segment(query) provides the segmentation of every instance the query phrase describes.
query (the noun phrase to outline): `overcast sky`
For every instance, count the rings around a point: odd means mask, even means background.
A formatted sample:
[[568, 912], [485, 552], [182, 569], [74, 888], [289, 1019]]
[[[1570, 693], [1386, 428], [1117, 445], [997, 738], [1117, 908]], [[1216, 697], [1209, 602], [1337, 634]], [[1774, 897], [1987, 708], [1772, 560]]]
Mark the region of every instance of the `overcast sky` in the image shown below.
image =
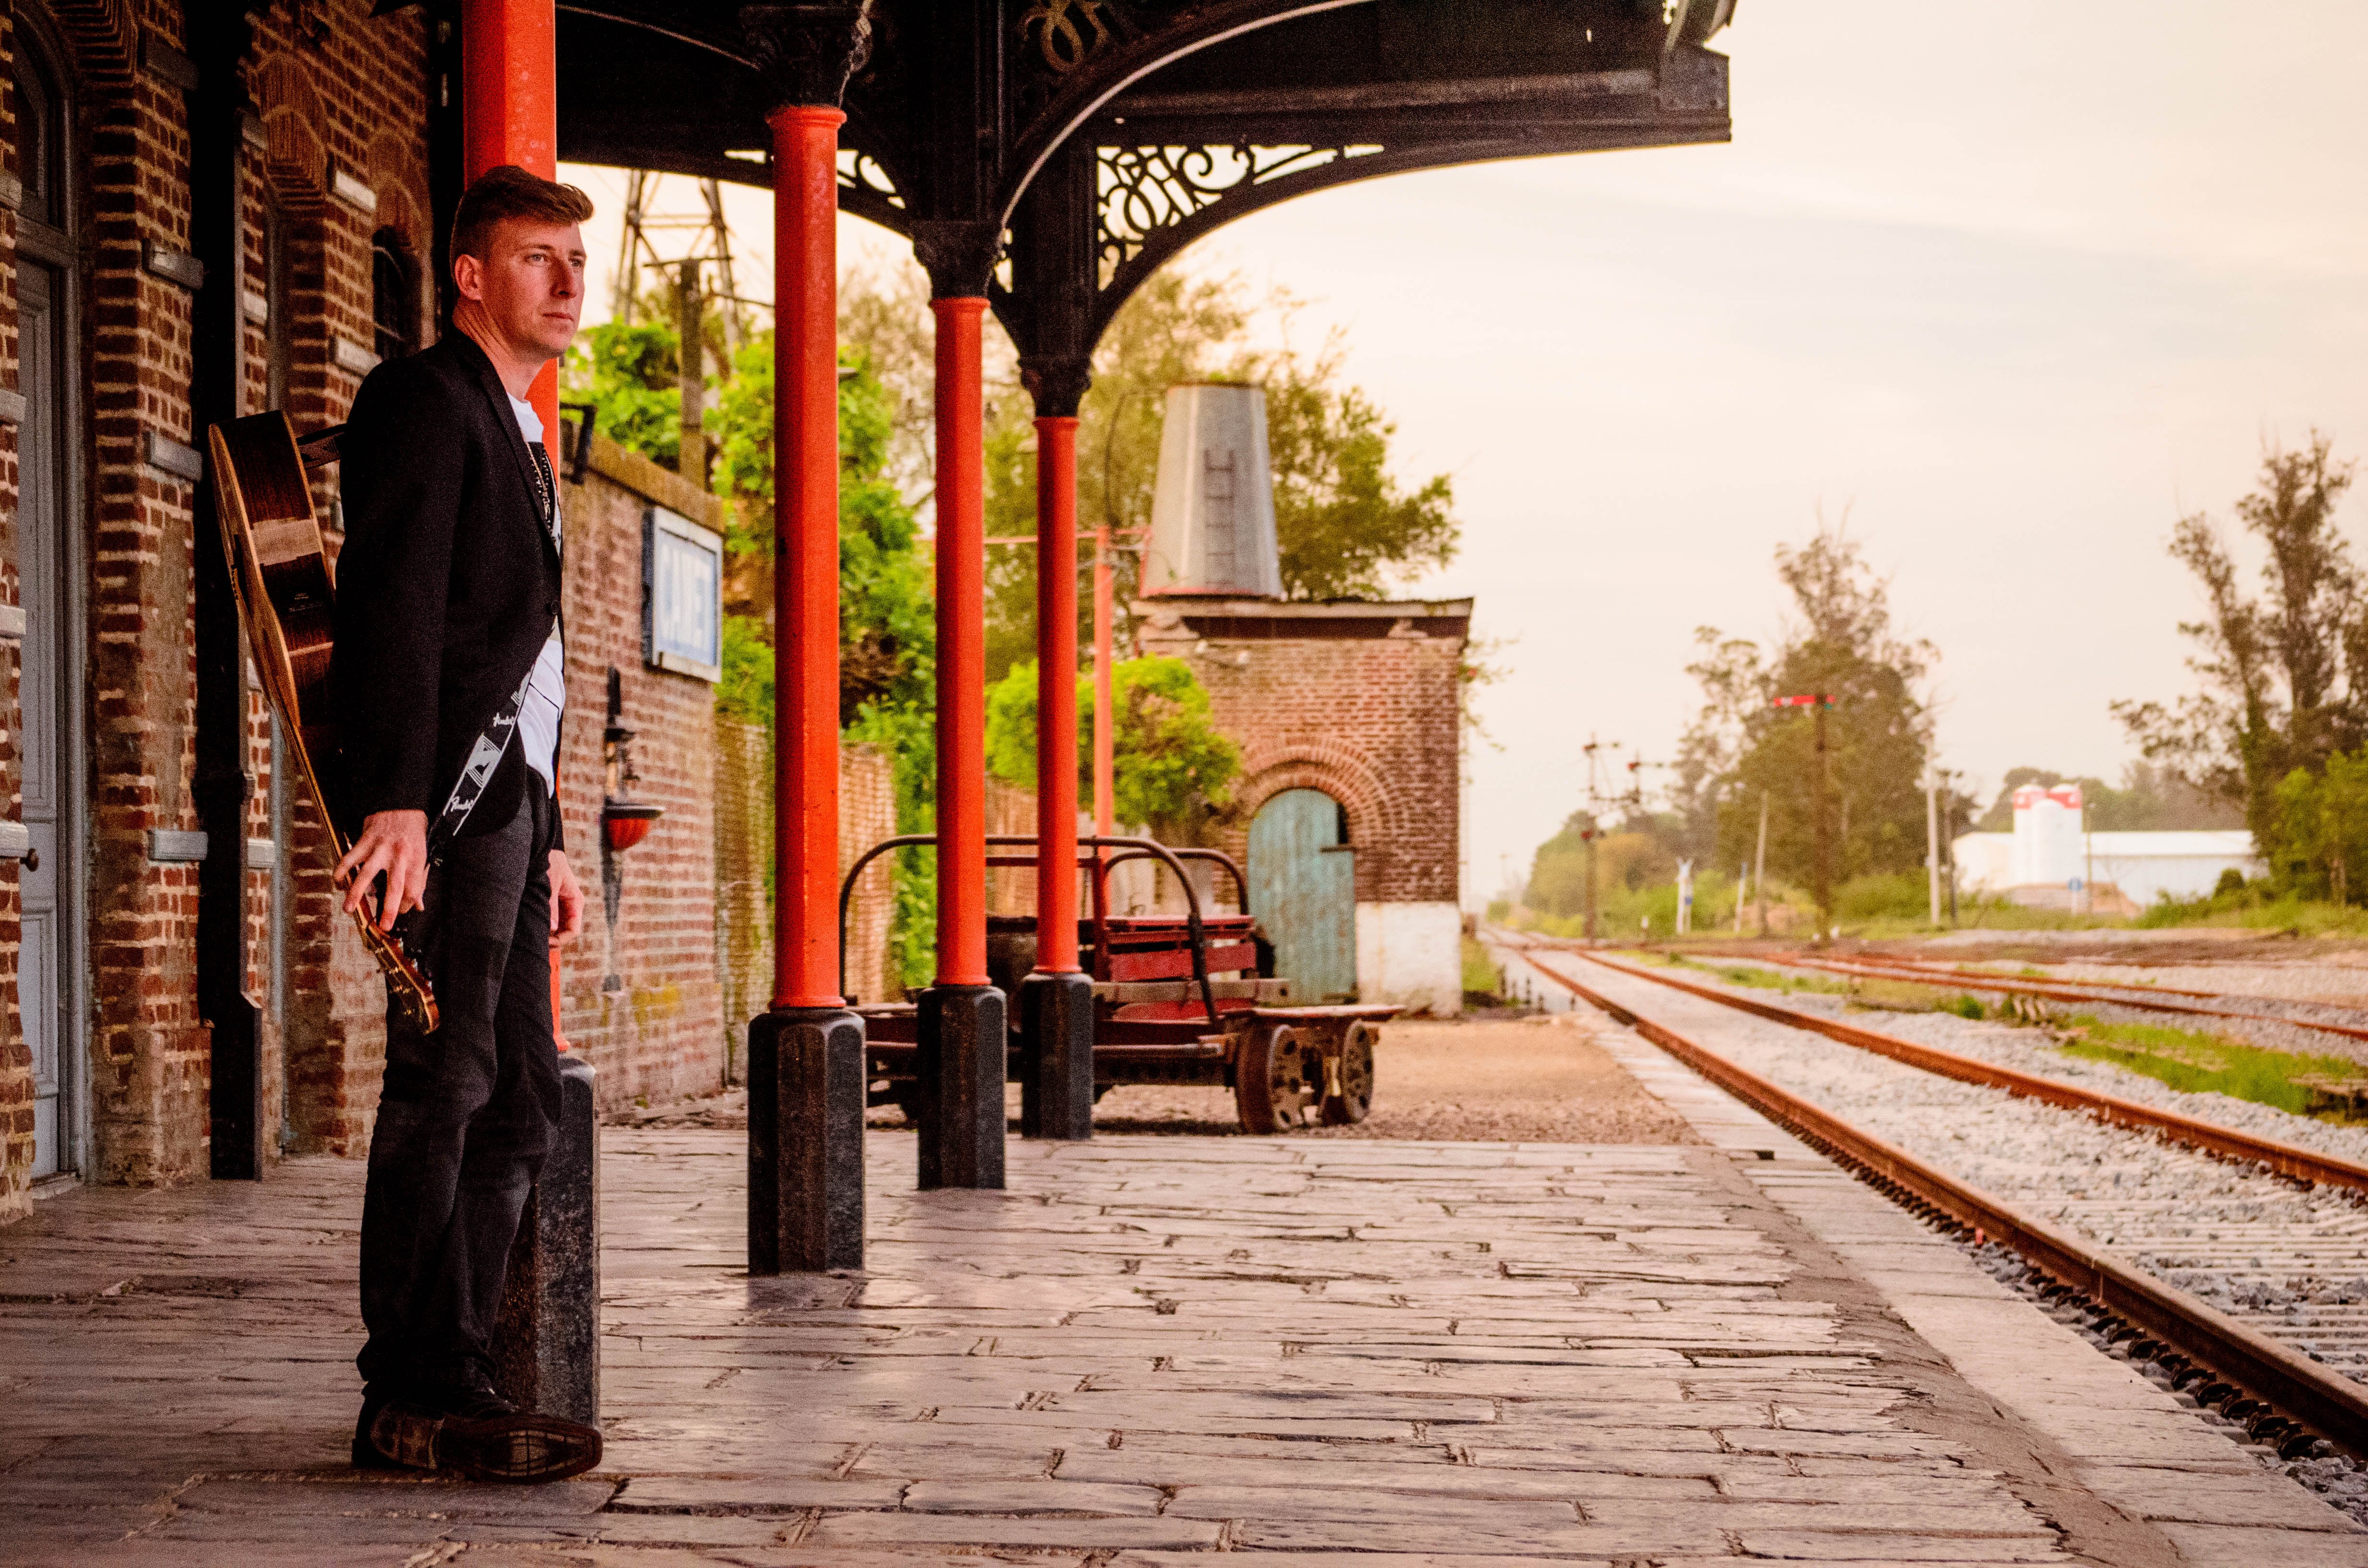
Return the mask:
[[[1212, 235], [1183, 263], [1286, 285], [1349, 333], [1349, 373], [1397, 418], [1404, 474], [1452, 472], [1465, 537], [1462, 559], [1418, 591], [1468, 596], [1507, 675], [1479, 702], [1495, 744], [1473, 754], [1469, 893], [1485, 899], [1579, 804], [1588, 734], [1667, 760], [1699, 699], [1683, 671], [1698, 624], [1761, 635], [1782, 611], [1770, 551], [1847, 511], [1907, 631], [1937, 642], [1941, 752], [1987, 790], [2018, 764], [2114, 776], [2132, 755], [2106, 704], [2187, 689], [2176, 623], [2198, 607], [2162, 546], [2183, 509], [2226, 515], [2250, 484], [2264, 444], [2327, 429], [2345, 455], [2368, 451], [2368, 96], [2358, 87], [2368, 8], [2316, 0], [1906, 6], [1865, 0], [1747, 0], [1718, 46], [1733, 57], [1733, 144], [1560, 158], [1379, 179], [1271, 209]], [[760, 256], [770, 238], [764, 195], [734, 198], [734, 226]], [[601, 199], [596, 265], [612, 256], [617, 178]], [[884, 256], [881, 232], [847, 220], [847, 250]]]

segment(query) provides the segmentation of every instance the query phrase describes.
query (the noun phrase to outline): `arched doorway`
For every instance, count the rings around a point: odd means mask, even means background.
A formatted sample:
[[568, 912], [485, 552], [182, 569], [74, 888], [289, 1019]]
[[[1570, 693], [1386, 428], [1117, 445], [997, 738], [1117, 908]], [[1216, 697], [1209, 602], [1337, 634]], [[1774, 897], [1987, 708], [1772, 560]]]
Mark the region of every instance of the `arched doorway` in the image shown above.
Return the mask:
[[1282, 790], [1262, 805], [1252, 821], [1248, 840], [1249, 909], [1275, 947], [1275, 974], [1292, 982], [1292, 1000], [1301, 1005], [1355, 999], [1357, 988], [1355, 926], [1354, 850], [1349, 843], [1345, 808], [1322, 790], [1304, 788]]
[[83, 649], [81, 514], [85, 418], [77, 274], [78, 204], [73, 180], [79, 160], [62, 53], [28, 7], [19, 10], [12, 73], [22, 191], [17, 227], [17, 280], [20, 326], [19, 384], [28, 410], [19, 436], [17, 561], [24, 629], [19, 671], [21, 722], [21, 819], [29, 843], [18, 868], [22, 931], [17, 976], [20, 1010], [36, 1080], [35, 1179], [81, 1169], [86, 1135], [85, 973], [81, 868], [85, 829], [81, 707]]

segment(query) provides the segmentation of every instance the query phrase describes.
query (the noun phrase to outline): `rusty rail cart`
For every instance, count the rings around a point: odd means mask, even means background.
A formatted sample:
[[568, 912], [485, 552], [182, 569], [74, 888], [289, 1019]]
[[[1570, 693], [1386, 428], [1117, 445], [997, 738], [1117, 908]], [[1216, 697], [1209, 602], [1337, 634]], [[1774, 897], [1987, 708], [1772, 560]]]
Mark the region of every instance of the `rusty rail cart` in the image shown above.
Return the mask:
[[[1080, 856], [1077, 868], [1090, 879], [1092, 915], [1079, 922], [1079, 943], [1094, 994], [1093, 1067], [1096, 1097], [1121, 1084], [1179, 1084], [1230, 1087], [1244, 1131], [1263, 1133], [1363, 1121], [1372, 1105], [1376, 1026], [1401, 1011], [1395, 1004], [1288, 1006], [1289, 982], [1273, 977], [1271, 953], [1249, 915], [1205, 915], [1186, 860], [1212, 862], [1231, 875], [1239, 908], [1247, 909], [1247, 881], [1238, 863], [1215, 849], [1171, 847], [1141, 836], [1079, 836]], [[936, 846], [935, 835], [904, 835], [882, 840], [856, 859], [841, 882], [838, 915], [840, 988], [866, 1026], [870, 1104], [897, 1103], [912, 1117], [917, 1105], [917, 1007], [911, 1000], [861, 1002], [847, 989], [847, 921], [857, 881], [875, 858], [897, 849]], [[1108, 882], [1111, 869], [1135, 859], [1165, 864], [1184, 891], [1185, 917], [1111, 915]], [[993, 982], [1009, 996], [1035, 965], [1035, 917], [990, 916], [988, 959]], [[1033, 835], [989, 835], [989, 867], [1033, 869], [1039, 842]], [[1018, 1077], [1025, 1068], [1014, 1015], [1014, 1038], [1007, 1049], [1007, 1077]]]

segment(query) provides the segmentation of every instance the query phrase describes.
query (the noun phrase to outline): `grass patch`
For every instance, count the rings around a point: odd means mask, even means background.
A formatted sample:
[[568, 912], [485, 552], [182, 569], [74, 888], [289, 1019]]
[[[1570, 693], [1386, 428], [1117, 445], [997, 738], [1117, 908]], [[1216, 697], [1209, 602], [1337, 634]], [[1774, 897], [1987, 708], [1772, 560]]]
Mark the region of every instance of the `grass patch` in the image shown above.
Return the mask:
[[1668, 961], [1702, 971], [1735, 986], [1789, 994], [1806, 993], [1843, 996], [1852, 1006], [1892, 1012], [1944, 1012], [1976, 1020], [1990, 1015], [1979, 997], [1913, 982], [1872, 978], [1845, 979], [1820, 975], [1795, 974], [1751, 965], [1724, 965], [1694, 959], [1674, 958]]
[[1466, 936], [1462, 938], [1462, 989], [1468, 1004], [1480, 1005], [1483, 998], [1491, 1003], [1501, 996], [1499, 970], [1484, 945], [1474, 937]]
[[2282, 931], [2303, 937], [2368, 937], [2368, 908], [2279, 894], [2259, 881], [2243, 889], [2189, 901], [2162, 900], [2142, 914], [2134, 924], [2143, 927], [2214, 926]]
[[1800, 975], [1748, 964], [1725, 964], [1671, 954], [1661, 960], [1670, 966], [1700, 971], [1731, 985], [1788, 994], [1798, 992], [1850, 996], [1857, 994], [1857, 986], [1849, 981], [1819, 975]]
[[2214, 1092], [2301, 1115], [2347, 1125], [2368, 1125], [2368, 1069], [2346, 1058], [2272, 1051], [2221, 1037], [2156, 1025], [2101, 1021], [2082, 1014], [2066, 1021], [2073, 1034], [2058, 1047], [2066, 1055], [2107, 1062], [2152, 1078], [2183, 1093]]

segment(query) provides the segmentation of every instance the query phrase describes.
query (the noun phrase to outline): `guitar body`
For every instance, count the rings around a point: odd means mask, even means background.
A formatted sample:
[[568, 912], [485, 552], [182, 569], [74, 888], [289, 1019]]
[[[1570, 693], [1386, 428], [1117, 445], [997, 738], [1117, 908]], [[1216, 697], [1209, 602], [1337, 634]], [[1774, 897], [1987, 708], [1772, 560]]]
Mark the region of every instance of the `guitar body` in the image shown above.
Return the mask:
[[[336, 733], [328, 687], [333, 638], [334, 574], [312, 503], [307, 456], [316, 464], [336, 459], [334, 429], [301, 447], [287, 415], [275, 411], [210, 427], [217, 512], [244, 627], [266, 691], [290, 735], [297, 778], [327, 825], [333, 863], [349, 848], [330, 810], [314, 761], [336, 755]], [[430, 983], [395, 935], [380, 929], [365, 909], [355, 915], [365, 943], [387, 976], [391, 997], [423, 1033], [436, 1029], [439, 1017]]]

